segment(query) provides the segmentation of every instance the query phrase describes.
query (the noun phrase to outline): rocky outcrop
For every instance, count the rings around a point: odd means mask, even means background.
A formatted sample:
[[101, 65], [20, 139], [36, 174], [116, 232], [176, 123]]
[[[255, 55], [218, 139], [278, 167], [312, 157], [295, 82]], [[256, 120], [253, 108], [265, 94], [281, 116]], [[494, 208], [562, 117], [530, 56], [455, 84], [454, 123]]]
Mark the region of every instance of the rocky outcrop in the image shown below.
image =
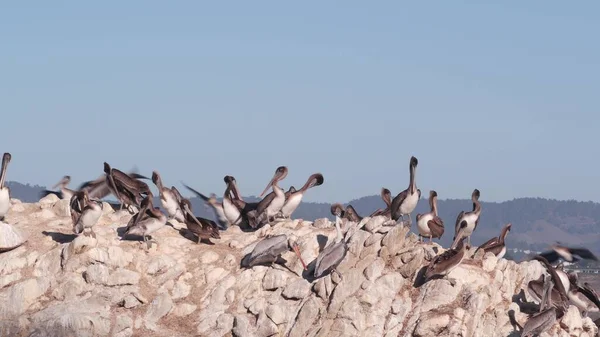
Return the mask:
[[[50, 194], [35, 205], [16, 202], [5, 219], [28, 238], [24, 245], [0, 255], [0, 336], [299, 336], [517, 336], [529, 313], [537, 307], [523, 289], [530, 280], [538, 278], [545, 271], [537, 261], [518, 263], [480, 254], [466, 260], [449, 275], [456, 280], [454, 286], [444, 278], [421, 283], [422, 270], [435, 255], [444, 250], [436, 244], [420, 244], [406, 226], [394, 226], [381, 217], [367, 218], [360, 224], [346, 223], [349, 250], [337, 273], [313, 281], [311, 274], [314, 262], [306, 272], [292, 251], [283, 255], [281, 263], [244, 269], [240, 268], [240, 261], [264, 236], [295, 232], [304, 261], [314, 261], [320, 251], [335, 234], [333, 225], [324, 218], [314, 222], [296, 220], [270, 224], [253, 233], [243, 232], [235, 226], [224, 231], [214, 245], [197, 244], [181, 223], [173, 222], [155, 234], [158, 244], [148, 249], [137, 241], [121, 240], [120, 236], [131, 215], [105, 207], [105, 213], [94, 228], [97, 237], [73, 236], [67, 203]], [[590, 318], [582, 318], [577, 309], [572, 305], [567, 314], [542, 336], [595, 336], [597, 328]]]

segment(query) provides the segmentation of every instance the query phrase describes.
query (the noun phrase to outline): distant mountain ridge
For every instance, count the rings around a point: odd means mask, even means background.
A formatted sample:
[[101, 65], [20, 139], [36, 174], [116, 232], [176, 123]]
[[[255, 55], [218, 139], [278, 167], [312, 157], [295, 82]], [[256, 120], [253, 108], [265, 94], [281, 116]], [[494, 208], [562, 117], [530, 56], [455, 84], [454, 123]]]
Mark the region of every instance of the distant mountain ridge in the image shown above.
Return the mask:
[[[536, 250], [546, 250], [549, 244], [559, 241], [564, 244], [587, 247], [600, 255], [600, 204], [592, 202], [583, 202], [571, 200], [564, 201], [540, 198], [520, 198], [502, 202], [485, 202], [482, 197], [482, 212], [479, 224], [471, 239], [472, 245], [478, 245], [492, 237], [498, 236], [503, 225], [509, 222], [513, 224], [512, 229], [507, 238], [509, 247]], [[438, 201], [439, 215], [444, 220], [445, 232], [440, 243], [446, 247], [450, 244], [454, 235], [454, 228], [457, 216], [461, 210], [468, 211], [472, 209], [471, 199], [446, 199]], [[330, 203], [302, 202], [292, 217], [312, 220], [325, 217], [331, 219]], [[25, 202], [37, 202], [45, 186], [23, 184], [16, 182], [8, 182], [7, 184], [11, 190], [11, 196]], [[375, 210], [385, 206], [380, 196], [374, 195], [352, 200], [344, 205], [351, 204], [361, 216], [367, 216]], [[199, 199], [194, 197], [190, 199], [196, 214], [210, 219], [214, 217], [212, 210]], [[424, 195], [412, 215], [412, 231], [416, 233], [416, 214], [429, 211], [427, 199]], [[254, 196], [244, 197], [246, 201], [260, 200]], [[157, 197], [154, 205], [160, 205]]]

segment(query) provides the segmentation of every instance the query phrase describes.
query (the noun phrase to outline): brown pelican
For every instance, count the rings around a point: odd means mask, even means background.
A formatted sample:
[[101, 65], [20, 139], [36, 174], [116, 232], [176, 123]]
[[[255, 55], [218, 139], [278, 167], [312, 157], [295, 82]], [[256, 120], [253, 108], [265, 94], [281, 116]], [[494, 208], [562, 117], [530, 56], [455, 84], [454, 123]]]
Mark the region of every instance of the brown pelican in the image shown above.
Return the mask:
[[293, 193], [289, 193], [289, 197], [285, 198], [285, 202], [280, 211], [283, 218], [287, 219], [291, 219], [291, 214], [296, 210], [300, 203], [304, 194], [308, 189], [313, 187], [322, 185], [324, 181], [323, 175], [319, 173], [316, 173], [311, 175], [301, 189]]
[[182, 182], [182, 185], [193, 193], [211, 207], [215, 215], [219, 229], [227, 229], [229, 222], [226, 216], [225, 217], [224, 207], [223, 203], [218, 202], [215, 194], [212, 194], [208, 197], [194, 189]]
[[41, 197], [44, 197], [50, 194], [54, 194], [59, 198], [65, 200], [70, 200], [73, 195], [77, 192], [73, 190], [66, 187], [70, 182], [71, 181], [71, 177], [67, 175], [66, 175], [56, 184], [51, 188], [54, 189], [58, 187], [60, 187], [59, 191], [57, 192], [55, 191], [45, 190], [41, 193]]
[[551, 306], [551, 291], [553, 287], [553, 281], [544, 274], [543, 293], [538, 313], [531, 315], [525, 323], [521, 332], [521, 336], [528, 337], [538, 336], [549, 328], [555, 323], [557, 316], [556, 309]]
[[[594, 289], [590, 287], [589, 283], [584, 283], [584, 285], [580, 287], [577, 274], [573, 272], [568, 274], [570, 283], [570, 288], [567, 292], [567, 296], [575, 306], [577, 306], [586, 318], [589, 312], [599, 312], [600, 306], [600, 301], [597, 294]], [[583, 298], [579, 296], [583, 294]]]
[[347, 205], [344, 211], [344, 217], [349, 221], [358, 223], [363, 219], [356, 211], [353, 206], [349, 204], [350, 205]]
[[270, 222], [281, 209], [285, 202], [285, 195], [283, 190], [278, 186], [278, 182], [282, 180], [287, 176], [288, 170], [284, 165], [277, 168], [273, 177], [264, 190], [260, 195], [261, 198], [271, 186], [275, 196], [270, 200], [266, 197], [259, 202], [255, 210], [248, 212], [248, 216], [251, 227], [256, 228], [265, 223]]
[[444, 232], [444, 225], [442, 219], [438, 216], [437, 205], [437, 192], [433, 190], [430, 191], [429, 202], [431, 211], [427, 213], [423, 214], [417, 214], [416, 218], [419, 235], [421, 242], [423, 238], [428, 236], [430, 239], [430, 243], [432, 242], [432, 238], [441, 238]]
[[331, 210], [331, 214], [335, 216], [338, 216], [343, 219], [344, 217], [345, 219], [345, 212], [343, 207], [342, 204], [338, 203], [334, 203], [333, 205], [332, 203], [330, 210]]
[[148, 239], [152, 233], [162, 228], [167, 223], [167, 218], [159, 209], [154, 207], [152, 201], [153, 193], [149, 193], [142, 201], [140, 205], [140, 211], [132, 217], [133, 223], [130, 222], [123, 236], [130, 235], [135, 235], [142, 236], [147, 245], [149, 249], [152, 241], [158, 243], [153, 239]]
[[341, 279], [341, 274], [336, 270], [337, 266], [342, 262], [346, 255], [348, 250], [347, 244], [342, 235], [340, 225], [341, 220], [340, 218], [341, 214], [340, 209], [335, 209], [335, 213], [336, 219], [335, 223], [336, 233], [336, 239], [323, 249], [317, 257], [314, 270], [314, 277], [319, 278], [331, 272], [336, 271]]
[[72, 221], [72, 225], [75, 226], [77, 223], [80, 216], [87, 204], [89, 200], [89, 196], [86, 190], [82, 190], [77, 192], [71, 197], [70, 202], [70, 213]]
[[106, 175], [106, 179], [108, 180], [108, 187], [111, 191], [121, 203], [121, 206], [125, 206], [129, 208], [136, 205], [139, 209], [143, 194], [146, 194], [150, 192], [148, 185], [140, 180], [134, 178], [117, 169], [111, 168], [108, 163], [104, 162], [104, 171]]
[[449, 273], [460, 264], [466, 255], [467, 248], [469, 249], [468, 245], [464, 243], [465, 237], [466, 239], [465, 230], [466, 224], [462, 224], [460, 228], [458, 234], [455, 238], [451, 248], [450, 248], [441, 254], [437, 255], [430, 263], [427, 268], [424, 275], [425, 280], [428, 280], [435, 276], [443, 276], [454, 286], [456, 280], [448, 278]]
[[301, 256], [300, 250], [295, 235], [289, 235], [289, 237], [285, 234], [278, 235], [266, 238], [257, 243], [253, 250], [246, 258], [242, 260], [242, 266], [248, 268], [262, 264], [268, 264], [273, 265], [281, 254], [291, 249], [297, 255], [303, 266], [304, 270], [308, 268]]
[[378, 209], [371, 214], [370, 217], [373, 217], [378, 215], [382, 215], [388, 217], [392, 216], [391, 215], [391, 211], [390, 209], [392, 200], [391, 198], [391, 194], [390, 190], [386, 188], [382, 188], [381, 193], [382, 200], [383, 200], [386, 205], [386, 208], [382, 209]]
[[[546, 269], [550, 275], [554, 286], [550, 293], [550, 299], [551, 305], [557, 309], [557, 318], [562, 317], [567, 310], [569, 306], [569, 300], [567, 295], [567, 291], [564, 286], [563, 282], [560, 277], [555, 268], [551, 266], [549, 262], [543, 257], [537, 254], [533, 259], [541, 262]], [[541, 298], [541, 294], [538, 286], [536, 290], [536, 283], [540, 281], [531, 280], [528, 285], [528, 290], [531, 294]]]
[[413, 155], [410, 160], [409, 166], [410, 178], [409, 187], [405, 190], [399, 193], [392, 201], [390, 208], [391, 212], [391, 216], [394, 221], [399, 221], [403, 220], [404, 216], [408, 216], [410, 225], [411, 221], [410, 215], [416, 207], [421, 195], [421, 191], [417, 189], [415, 180], [416, 168], [418, 164], [418, 160]]
[[164, 186], [160, 175], [157, 171], [153, 171], [152, 176], [152, 181], [156, 186], [159, 192], [160, 200], [162, 206], [166, 211], [169, 219], [175, 219], [180, 222], [184, 222], [183, 214], [179, 204], [177, 196], [173, 192], [173, 190]]
[[486, 242], [478, 247], [476, 251], [483, 249], [485, 253], [491, 252], [499, 259], [505, 255], [506, 251], [505, 239], [509, 231], [511, 230], [512, 224], [508, 223], [503, 228], [499, 236], [491, 239]]
[[[111, 192], [108, 185], [108, 180], [106, 174], [103, 174], [95, 180], [89, 181], [83, 183], [79, 186], [78, 190], [87, 190], [90, 198], [102, 199], [109, 195]], [[133, 179], [149, 179], [142, 175], [138, 174], [134, 172], [130, 172], [128, 175]]]
[[94, 232], [92, 227], [95, 225], [102, 215], [103, 209], [103, 204], [101, 201], [93, 199], [88, 199], [86, 194], [85, 199], [85, 205], [82, 211], [73, 227], [73, 231], [75, 234], [79, 234], [83, 233], [86, 228], [89, 228], [91, 236], [95, 238], [96, 236]]
[[2, 160], [2, 164], [0, 172], [0, 221], [3, 221], [10, 207], [10, 192], [9, 187], [5, 186], [6, 174], [7, 168], [10, 162], [12, 157], [10, 153], [6, 152], [3, 156]]
[[470, 239], [471, 235], [476, 228], [477, 227], [481, 212], [481, 205], [479, 201], [480, 193], [479, 189], [475, 189], [472, 193], [473, 211], [467, 212], [461, 211], [458, 216], [456, 221], [455, 228], [455, 236], [464, 221], [467, 225], [465, 229], [465, 234], [468, 238], [468, 242], [470, 246]]
[[552, 250], [541, 253], [540, 255], [544, 257], [549, 263], [553, 263], [557, 261], [562, 258], [564, 261], [571, 262], [576, 262], [582, 259], [588, 259], [598, 261], [598, 258], [589, 250], [585, 248], [572, 248], [556, 244], [551, 246]]
[[181, 208], [185, 215], [185, 223], [189, 231], [195, 234], [198, 238], [197, 243], [204, 242], [210, 244], [214, 244], [209, 240], [212, 238], [216, 239], [220, 239], [220, 236], [218, 228], [215, 222], [211, 220], [199, 217], [195, 217], [191, 209], [191, 204], [189, 200], [185, 198], [181, 200]]
[[[296, 192], [297, 191], [295, 187], [294, 186], [290, 186], [287, 192], [285, 192], [285, 199], [287, 200], [290, 196], [291, 194]], [[271, 193], [273, 193], [272, 191]]]

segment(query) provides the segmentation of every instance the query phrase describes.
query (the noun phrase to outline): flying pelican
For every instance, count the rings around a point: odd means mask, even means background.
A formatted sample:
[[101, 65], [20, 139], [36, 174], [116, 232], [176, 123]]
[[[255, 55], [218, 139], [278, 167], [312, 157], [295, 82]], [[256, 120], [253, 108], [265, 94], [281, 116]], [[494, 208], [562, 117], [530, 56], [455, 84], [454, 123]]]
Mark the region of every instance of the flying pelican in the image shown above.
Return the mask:
[[44, 197], [50, 194], [54, 194], [59, 198], [65, 200], [70, 200], [73, 195], [77, 192], [73, 190], [66, 187], [70, 182], [71, 181], [71, 177], [67, 175], [66, 174], [59, 182], [53, 186], [52, 185], [52, 189], [54, 189], [58, 187], [60, 187], [59, 191], [54, 191], [46, 190], [42, 191], [40, 196], [43, 198]]
[[390, 207], [391, 211], [391, 216], [394, 221], [402, 221], [405, 215], [409, 217], [409, 225], [411, 222], [411, 218], [410, 216], [412, 212], [416, 207], [421, 195], [421, 191], [416, 186], [415, 176], [418, 163], [417, 157], [412, 156], [409, 165], [410, 179], [408, 188], [401, 192], [393, 199]]
[[273, 265], [281, 254], [291, 249], [297, 255], [303, 266], [304, 270], [306, 270], [307, 266], [302, 258], [296, 236], [292, 234], [288, 236], [285, 234], [278, 235], [266, 238], [257, 243], [253, 250], [242, 262], [242, 266], [248, 268], [261, 264], [268, 264]]
[[304, 194], [308, 189], [313, 187], [322, 185], [324, 181], [323, 175], [319, 173], [314, 173], [316, 174], [311, 175], [301, 189], [297, 191], [290, 193], [288, 197], [285, 198], [284, 204], [281, 208], [280, 213], [284, 219], [290, 219], [292, 213], [296, 210], [300, 203]]
[[11, 153], [5, 152], [2, 159], [2, 164], [0, 172], [0, 221], [3, 221], [10, 207], [10, 189], [5, 185], [6, 175], [7, 168], [12, 158]]
[[314, 277], [319, 278], [331, 272], [335, 271], [341, 278], [342, 276], [336, 269], [338, 265], [342, 262], [346, 255], [348, 250], [347, 244], [342, 235], [340, 227], [340, 221], [341, 212], [336, 208], [336, 219], [335, 223], [336, 233], [336, 239], [323, 249], [317, 257], [314, 270]]
[[423, 214], [417, 214], [416, 218], [417, 222], [417, 226], [419, 233], [420, 242], [422, 242], [424, 237], [429, 237], [431, 243], [433, 238], [441, 238], [444, 232], [444, 225], [442, 219], [438, 216], [437, 205], [437, 192], [433, 190], [430, 191], [429, 202], [431, 211], [427, 213]]
[[589, 249], [583, 248], [572, 248], [556, 244], [551, 246], [552, 250], [541, 253], [540, 255], [546, 259], [549, 263], [553, 263], [557, 261], [562, 258], [565, 261], [573, 263], [581, 260], [582, 259], [588, 259], [598, 261], [598, 259]]
[[464, 221], [467, 225], [465, 229], [465, 234], [468, 238], [468, 243], [470, 246], [470, 238], [473, 232], [476, 228], [478, 224], [480, 218], [481, 210], [481, 205], [479, 201], [480, 193], [479, 189], [475, 189], [472, 193], [473, 211], [467, 212], [461, 211], [458, 216], [456, 221], [455, 228], [455, 236]]

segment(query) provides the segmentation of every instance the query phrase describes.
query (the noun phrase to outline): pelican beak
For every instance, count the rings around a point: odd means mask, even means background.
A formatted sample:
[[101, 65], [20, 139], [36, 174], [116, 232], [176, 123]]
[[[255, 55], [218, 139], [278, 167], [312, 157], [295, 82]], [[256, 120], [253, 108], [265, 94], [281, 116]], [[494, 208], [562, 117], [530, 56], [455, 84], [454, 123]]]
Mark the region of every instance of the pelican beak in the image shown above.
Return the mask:
[[264, 195], [267, 191], [277, 180], [277, 174], [275, 174], [264, 190], [259, 196], [259, 197], [263, 197]]
[[292, 246], [293, 249], [296, 254], [301, 262], [304, 270], [307, 270], [307, 266], [301, 256], [300, 250], [298, 244], [294, 243]]
[[451, 246], [452, 249], [456, 248], [457, 244], [460, 242], [464, 235], [464, 231], [462, 227], [460, 230], [459, 228], [459, 232], [456, 237]]

